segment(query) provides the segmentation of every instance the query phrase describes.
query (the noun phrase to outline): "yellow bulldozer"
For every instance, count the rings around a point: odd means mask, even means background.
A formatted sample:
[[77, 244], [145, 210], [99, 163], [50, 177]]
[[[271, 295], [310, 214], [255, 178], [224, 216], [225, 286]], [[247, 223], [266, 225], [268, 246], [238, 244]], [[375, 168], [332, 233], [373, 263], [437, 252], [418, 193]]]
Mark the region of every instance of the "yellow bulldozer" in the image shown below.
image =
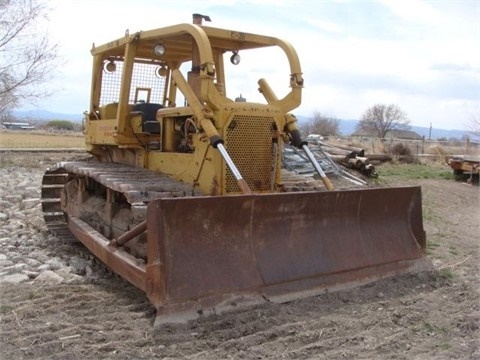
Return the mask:
[[[302, 138], [292, 111], [300, 105], [304, 81], [297, 53], [289, 43], [274, 37], [205, 26], [208, 16], [193, 14], [193, 22], [130, 34], [92, 49], [93, 61], [90, 107], [85, 113], [85, 140], [90, 159], [62, 162], [46, 171], [42, 186], [42, 206], [47, 227], [59, 236], [79, 240], [110, 269], [145, 292], [157, 311], [156, 324], [184, 321], [200, 316], [267, 301], [284, 302], [419, 269], [424, 266], [426, 241], [422, 223], [421, 187], [337, 189], [327, 177]], [[227, 70], [240, 68], [240, 56], [266, 48], [275, 48], [289, 68], [285, 70], [287, 94], [279, 98], [264, 78], [258, 79], [259, 103], [229, 97]], [[286, 143], [304, 151], [317, 170], [320, 180], [293, 187], [289, 185], [282, 170], [282, 150]], [[271, 58], [271, 69], [280, 62]]]

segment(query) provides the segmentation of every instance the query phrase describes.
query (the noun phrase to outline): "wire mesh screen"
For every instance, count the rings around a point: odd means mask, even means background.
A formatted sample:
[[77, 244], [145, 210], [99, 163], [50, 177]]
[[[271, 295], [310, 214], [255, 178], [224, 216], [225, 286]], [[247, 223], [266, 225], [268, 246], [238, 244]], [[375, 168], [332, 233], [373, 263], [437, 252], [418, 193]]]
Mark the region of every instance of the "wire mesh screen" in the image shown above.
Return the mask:
[[110, 103], [119, 103], [120, 91], [121, 79], [123, 72], [123, 61], [114, 61], [115, 69], [114, 71], [108, 71], [104, 65], [104, 70], [102, 76], [102, 81], [100, 101], [100, 107]]
[[[153, 103], [163, 103], [165, 83], [165, 77], [158, 76], [159, 64], [138, 63], [134, 63], [132, 80], [129, 95], [129, 104], [141, 101]], [[110, 103], [118, 103], [120, 99], [120, 93], [121, 81], [124, 68], [123, 61], [114, 60], [115, 71], [109, 71], [104, 69], [102, 80], [102, 88], [99, 105], [103, 106]]]

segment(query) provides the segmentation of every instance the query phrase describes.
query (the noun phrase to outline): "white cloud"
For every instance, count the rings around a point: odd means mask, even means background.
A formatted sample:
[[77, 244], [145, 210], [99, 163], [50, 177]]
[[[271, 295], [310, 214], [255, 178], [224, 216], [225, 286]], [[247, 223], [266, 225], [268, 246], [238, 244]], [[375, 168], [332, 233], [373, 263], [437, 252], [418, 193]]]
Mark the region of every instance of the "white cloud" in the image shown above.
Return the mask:
[[[305, 80], [302, 105], [295, 113], [309, 117], [315, 110], [341, 118], [359, 118], [366, 109], [376, 103], [397, 103], [409, 116], [415, 125], [429, 126], [433, 117], [439, 128], [454, 128], [463, 125], [468, 112], [479, 107], [480, 76], [478, 60], [480, 56], [480, 3], [476, 1], [429, 2], [425, 1], [346, 2], [342, 1], [232, 1], [164, 1], [158, 2], [139, 0], [133, 3], [126, 0], [53, 0], [50, 5], [54, 10], [50, 16], [49, 31], [58, 42], [66, 63], [59, 71], [54, 87], [62, 90], [42, 105], [50, 111], [82, 113], [88, 106], [91, 63], [90, 49], [93, 42], [99, 45], [123, 36], [126, 29], [131, 31], [146, 30], [179, 23], [191, 22], [191, 14], [195, 12], [209, 15], [213, 21], [207, 25], [232, 29], [284, 38], [295, 46], [300, 57]], [[280, 96], [288, 90], [288, 69], [282, 60], [270, 56], [252, 57], [242, 53], [241, 73], [228, 84], [235, 86], [229, 96], [234, 97], [241, 93], [249, 100], [262, 100], [256, 89], [257, 71], [263, 74]]]
[[424, 25], [425, 24], [437, 25], [441, 23], [444, 19], [442, 15], [433, 7], [429, 3], [425, 1], [419, 0], [405, 0], [401, 1], [389, 0], [384, 0], [379, 2], [387, 7], [396, 15], [404, 20], [416, 22]]
[[312, 26], [312, 28], [315, 28], [321, 31], [324, 31], [330, 33], [335, 33], [337, 34], [344, 33], [344, 29], [338, 24], [334, 22], [330, 21], [320, 20], [320, 21], [316, 18], [306, 18], [304, 21], [305, 24], [308, 24]]

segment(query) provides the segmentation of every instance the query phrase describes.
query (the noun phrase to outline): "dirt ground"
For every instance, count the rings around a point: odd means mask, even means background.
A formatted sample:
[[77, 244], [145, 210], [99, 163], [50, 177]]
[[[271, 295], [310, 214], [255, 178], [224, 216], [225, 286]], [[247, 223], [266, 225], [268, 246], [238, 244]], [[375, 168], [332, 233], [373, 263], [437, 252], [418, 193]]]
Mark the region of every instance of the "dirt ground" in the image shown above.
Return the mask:
[[[433, 262], [434, 270], [380, 281], [351, 290], [325, 294], [284, 304], [270, 304], [226, 314], [192, 321], [185, 325], [169, 325], [158, 331], [153, 331], [154, 311], [144, 294], [123, 280], [100, 269], [93, 269], [97, 274], [84, 283], [48, 286], [35, 283], [1, 284], [0, 341], [0, 359], [7, 359], [480, 359], [480, 324], [479, 187], [448, 180], [408, 180], [408, 184], [422, 185], [424, 222], [428, 244], [428, 256]], [[43, 228], [45, 242], [37, 246], [51, 256], [63, 256], [73, 250], [47, 234]], [[28, 166], [29, 160], [36, 163], [29, 169], [33, 174], [42, 173], [47, 166], [46, 162], [34, 162], [30, 156], [2, 166]], [[403, 182], [399, 179], [390, 179], [391, 184]]]

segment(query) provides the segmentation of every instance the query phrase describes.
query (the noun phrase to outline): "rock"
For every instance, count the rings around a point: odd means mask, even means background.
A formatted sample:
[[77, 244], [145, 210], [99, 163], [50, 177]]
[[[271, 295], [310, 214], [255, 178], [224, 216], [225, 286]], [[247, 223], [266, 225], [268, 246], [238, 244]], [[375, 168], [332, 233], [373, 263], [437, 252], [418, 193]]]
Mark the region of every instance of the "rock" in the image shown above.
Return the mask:
[[43, 264], [39, 266], [38, 266], [37, 270], [41, 272], [46, 271], [52, 270], [51, 269], [51, 268], [50, 264]]
[[[38, 198], [39, 194], [40, 196], [40, 187], [38, 186], [36, 187], [28, 186], [23, 189], [24, 196], [27, 198]], [[37, 200], [38, 201], [40, 199], [37, 199]]]
[[52, 258], [46, 261], [46, 264], [50, 265], [50, 269], [53, 270], [61, 269], [61, 268], [65, 267], [65, 265], [61, 260], [60, 258], [56, 257], [54, 258]]
[[4, 268], [3, 271], [11, 274], [15, 273], [19, 273], [23, 271], [21, 270], [26, 270], [28, 266], [24, 263], [18, 263], [11, 266], [7, 267]]
[[37, 277], [39, 274], [38, 272], [34, 271], [27, 270], [23, 270], [21, 273], [26, 275], [30, 278], [28, 279], [33, 279]]
[[24, 213], [20, 211], [15, 211], [17, 212], [13, 212], [15, 213], [13, 214], [15, 218], [20, 219], [26, 219], [27, 217], [25, 213], [24, 215]]
[[4, 238], [0, 238], [0, 244], [5, 244], [9, 242], [10, 240], [10, 238], [8, 237], [2, 237]]
[[87, 273], [87, 269], [90, 265], [90, 261], [78, 257], [74, 257], [70, 259], [70, 265], [73, 273], [80, 275], [84, 275]]
[[11, 251], [8, 255], [9, 259], [16, 263], [17, 263], [22, 260], [23, 260], [24, 256], [18, 252], [16, 251], [12, 252]]
[[0, 268], [6, 268], [14, 265], [14, 263], [10, 260], [0, 260]]
[[50, 258], [46, 253], [38, 249], [33, 251], [29, 254], [29, 258], [34, 259], [40, 262], [40, 263], [44, 263], [50, 259]]
[[0, 208], [1, 210], [6, 209], [8, 209], [11, 205], [11, 203], [7, 201], [2, 201], [4, 200], [0, 201]]
[[70, 267], [66, 267], [68, 268], [63, 268], [56, 271], [55, 272], [63, 278], [67, 284], [78, 284], [84, 282], [84, 278], [82, 276], [72, 273]]
[[30, 258], [26, 258], [28, 259], [25, 259], [25, 263], [30, 267], [33, 268], [37, 268], [43, 264], [39, 261], [35, 259]]
[[29, 209], [35, 208], [39, 203], [40, 201], [40, 199], [36, 198], [38, 199], [32, 198], [34, 199], [24, 199], [21, 203], [21, 208], [26, 210]]
[[[26, 228], [26, 224], [22, 221], [18, 220], [18, 218], [14, 215], [16, 214], [12, 214], [13, 220], [12, 218], [8, 226], [7, 226], [3, 228], [9, 231], [10, 235], [13, 235], [17, 233], [19, 231], [15, 231], [17, 230]], [[25, 219], [26, 217], [26, 216], [19, 212], [16, 213], [18, 214], [22, 214]]]
[[27, 215], [31, 222], [41, 222], [43, 226], [44, 223], [44, 220], [45, 219], [37, 217], [35, 218], [33, 217], [43, 210], [41, 210], [41, 204], [39, 203], [32, 206], [33, 207], [24, 210], [25, 214]]
[[20, 274], [16, 273], [18, 274], [5, 275], [7, 276], [0, 277], [0, 283], [5, 283], [18, 284], [26, 281], [30, 279], [29, 278], [27, 275], [23, 274]]
[[3, 196], [4, 201], [6, 201], [12, 203], [20, 203], [22, 199], [22, 195], [12, 194], [7, 194]]
[[64, 278], [56, 273], [52, 271], [48, 270], [41, 272], [35, 279], [36, 282], [40, 282], [46, 285], [56, 285], [60, 284], [64, 282]]
[[6, 250], [6, 253], [13, 252], [17, 249], [17, 247], [13, 245], [8, 245], [3, 248]]

